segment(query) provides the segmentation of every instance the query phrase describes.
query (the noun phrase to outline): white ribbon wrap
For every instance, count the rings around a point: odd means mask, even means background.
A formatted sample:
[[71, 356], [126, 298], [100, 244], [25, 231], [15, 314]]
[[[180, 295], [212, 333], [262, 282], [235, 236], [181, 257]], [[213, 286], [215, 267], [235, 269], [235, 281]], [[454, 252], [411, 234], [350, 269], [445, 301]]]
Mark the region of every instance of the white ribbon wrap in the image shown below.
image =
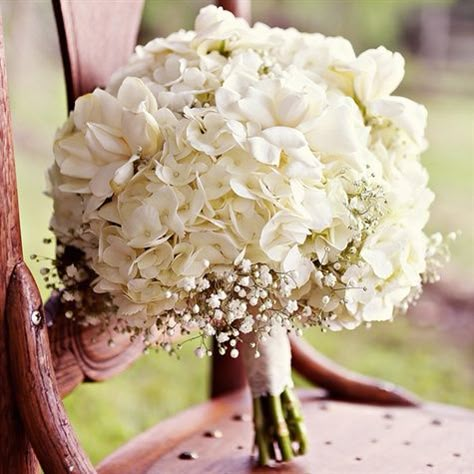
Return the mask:
[[292, 388], [293, 384], [291, 373], [291, 349], [286, 329], [280, 326], [272, 328], [271, 332], [265, 342], [258, 341], [258, 350], [261, 356], [255, 359], [255, 349], [249, 347], [249, 342], [257, 342], [253, 338], [245, 341], [243, 354], [249, 385], [254, 398], [270, 394], [273, 395], [279, 395], [288, 387]]

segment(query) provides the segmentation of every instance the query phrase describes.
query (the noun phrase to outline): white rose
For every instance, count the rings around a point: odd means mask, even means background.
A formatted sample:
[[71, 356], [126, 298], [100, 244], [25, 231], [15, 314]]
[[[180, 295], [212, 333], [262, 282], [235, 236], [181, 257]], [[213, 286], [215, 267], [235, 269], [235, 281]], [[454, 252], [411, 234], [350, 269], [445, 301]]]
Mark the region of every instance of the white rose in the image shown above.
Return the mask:
[[375, 99], [387, 97], [397, 88], [404, 76], [404, 68], [405, 62], [403, 57], [398, 53], [392, 53], [382, 46], [375, 49], [370, 49], [360, 54], [350, 67], [354, 74], [354, 90], [358, 98], [365, 104]]

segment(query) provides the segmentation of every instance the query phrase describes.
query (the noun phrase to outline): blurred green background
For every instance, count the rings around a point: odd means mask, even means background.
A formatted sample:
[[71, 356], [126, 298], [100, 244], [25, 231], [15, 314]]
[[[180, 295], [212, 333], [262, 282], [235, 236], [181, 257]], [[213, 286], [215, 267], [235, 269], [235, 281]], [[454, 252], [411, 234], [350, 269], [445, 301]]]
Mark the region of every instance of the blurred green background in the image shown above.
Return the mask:
[[[474, 407], [474, 94], [474, 11], [471, 2], [382, 1], [292, 1], [261, 0], [253, 2], [253, 19], [277, 26], [294, 26], [300, 29], [347, 37], [358, 51], [382, 44], [405, 54], [408, 74], [400, 92], [426, 105], [429, 112], [428, 134], [430, 148], [423, 158], [431, 176], [431, 185], [437, 194], [430, 227], [445, 232], [461, 230], [461, 238], [454, 244], [452, 262], [445, 271], [443, 287], [431, 287], [415, 311], [391, 324], [375, 325], [369, 330], [362, 328], [352, 332], [332, 334], [309, 331], [307, 336], [319, 350], [350, 368], [400, 384], [427, 399]], [[59, 51], [51, 5], [48, 0], [0, 1], [4, 21], [10, 94], [15, 136], [15, 145], [24, 248], [25, 254], [51, 255], [53, 249], [42, 244], [42, 238], [47, 237], [51, 203], [44, 195], [44, 172], [52, 160], [51, 145], [54, 132], [66, 117], [65, 93]], [[195, 359], [190, 343], [184, 349], [180, 361], [165, 354], [148, 354], [123, 374], [106, 383], [83, 385], [65, 400], [67, 410], [83, 444], [93, 460], [97, 461], [128, 439], [163, 418], [208, 396], [208, 361]], [[183, 28], [191, 28], [194, 16], [205, 1], [149, 1], [145, 7], [140, 42]], [[443, 293], [456, 296], [453, 301], [438, 300]], [[39, 266], [31, 264], [34, 274], [39, 278]]]

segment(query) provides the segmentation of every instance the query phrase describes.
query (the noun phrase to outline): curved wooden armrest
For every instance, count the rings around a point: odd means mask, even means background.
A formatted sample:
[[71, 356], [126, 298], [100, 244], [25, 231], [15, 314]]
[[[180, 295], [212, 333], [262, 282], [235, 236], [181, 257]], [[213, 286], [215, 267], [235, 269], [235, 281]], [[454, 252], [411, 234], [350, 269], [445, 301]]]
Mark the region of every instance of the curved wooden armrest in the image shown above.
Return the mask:
[[311, 345], [302, 339], [294, 336], [290, 336], [292, 355], [292, 364], [294, 369], [309, 381], [328, 391], [331, 397], [344, 400], [384, 405], [405, 406], [417, 406], [421, 403], [413, 394], [391, 383], [378, 380], [352, 372], [342, 367], [315, 351]]
[[54, 293], [45, 304], [45, 312], [48, 328], [54, 369], [60, 394], [64, 397], [83, 381], [103, 381], [123, 371], [142, 355], [144, 346], [139, 337], [132, 343], [129, 335], [124, 334], [104, 332], [97, 326], [82, 326], [73, 321], [67, 319], [62, 313], [59, 295]]
[[86, 474], [92, 474], [96, 472], [88, 458], [80, 446], [70, 424], [59, 394], [54, 373], [45, 319], [39, 292], [32, 276], [24, 262], [20, 262], [14, 267], [8, 287], [7, 300], [8, 345], [12, 379], [17, 406], [29, 440], [44, 471], [51, 474], [71, 472]]

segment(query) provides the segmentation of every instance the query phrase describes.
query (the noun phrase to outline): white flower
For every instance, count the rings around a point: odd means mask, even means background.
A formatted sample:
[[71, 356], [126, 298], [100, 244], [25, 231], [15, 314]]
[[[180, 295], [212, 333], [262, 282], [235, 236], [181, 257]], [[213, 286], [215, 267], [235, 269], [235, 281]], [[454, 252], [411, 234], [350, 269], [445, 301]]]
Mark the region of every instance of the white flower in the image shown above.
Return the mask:
[[293, 300], [289, 300], [286, 305], [286, 310], [291, 314], [297, 311], [298, 309], [298, 305], [297, 301]]
[[254, 324], [254, 320], [252, 316], [247, 316], [241, 323], [239, 327], [240, 332], [244, 333], [242, 334], [247, 334], [251, 332], [253, 328]]
[[334, 287], [337, 282], [337, 280], [335, 276], [331, 273], [328, 273], [324, 278], [323, 280], [325, 285], [331, 288]]
[[249, 273], [251, 268], [251, 261], [248, 259], [243, 259], [241, 263], [240, 264], [240, 269], [245, 273]]
[[215, 335], [216, 333], [216, 331], [214, 327], [209, 323], [205, 326], [203, 331], [206, 336], [210, 337]]
[[211, 156], [221, 155], [237, 145], [230, 130], [227, 126], [227, 123], [223, 116], [211, 109], [203, 109], [198, 112], [193, 111], [196, 109], [187, 109], [185, 112], [188, 117], [192, 118], [186, 130], [186, 137], [189, 144], [195, 149]]
[[219, 308], [221, 304], [221, 301], [217, 294], [212, 294], [207, 300], [208, 306], [214, 309]]
[[217, 342], [220, 343], [224, 343], [228, 341], [229, 341], [230, 338], [228, 333], [224, 332], [219, 332], [216, 337]]
[[365, 127], [362, 115], [353, 101], [346, 97], [336, 97], [331, 103], [321, 114], [303, 124], [299, 128], [304, 134], [307, 141], [312, 150], [327, 154], [350, 155], [358, 152], [362, 152], [367, 145], [369, 134], [369, 129]]
[[[323, 94], [321, 89], [313, 83], [307, 82], [306, 86], [313, 89], [313, 95], [289, 88], [294, 84], [289, 81], [266, 79], [258, 81], [250, 81], [241, 71], [237, 71], [227, 79], [223, 88], [216, 90], [216, 105], [219, 113], [226, 115], [235, 120], [231, 128], [235, 139], [239, 143], [258, 161], [265, 164], [278, 166], [283, 152], [294, 160], [309, 163], [317, 170], [320, 166], [315, 157], [310, 154], [305, 136], [296, 128], [304, 119], [311, 109], [321, 110], [321, 103], [317, 101]], [[310, 103], [310, 98], [317, 97]]]
[[354, 89], [357, 96], [364, 104], [372, 100], [389, 96], [398, 86], [403, 78], [405, 61], [403, 57], [398, 53], [393, 53], [381, 46], [379, 48], [368, 50], [360, 54], [350, 67], [354, 72]]
[[369, 103], [367, 107], [367, 112], [374, 117], [382, 117], [387, 119], [396, 127], [403, 129], [416, 144], [423, 148], [425, 140], [424, 135], [427, 118], [427, 112], [425, 107], [410, 100], [402, 97], [396, 97], [395, 96], [375, 100]]
[[281, 261], [285, 258], [291, 248], [296, 244], [303, 244], [307, 236], [311, 234], [307, 223], [299, 216], [291, 214], [287, 211], [280, 211], [266, 224], [262, 231], [260, 239], [260, 245], [262, 249], [272, 260]]
[[124, 221], [123, 226], [124, 234], [128, 240], [128, 244], [131, 247], [143, 248], [157, 245], [165, 240], [164, 237], [168, 229], [163, 224], [160, 219], [160, 213], [155, 205], [145, 203], [129, 212], [128, 219]]

